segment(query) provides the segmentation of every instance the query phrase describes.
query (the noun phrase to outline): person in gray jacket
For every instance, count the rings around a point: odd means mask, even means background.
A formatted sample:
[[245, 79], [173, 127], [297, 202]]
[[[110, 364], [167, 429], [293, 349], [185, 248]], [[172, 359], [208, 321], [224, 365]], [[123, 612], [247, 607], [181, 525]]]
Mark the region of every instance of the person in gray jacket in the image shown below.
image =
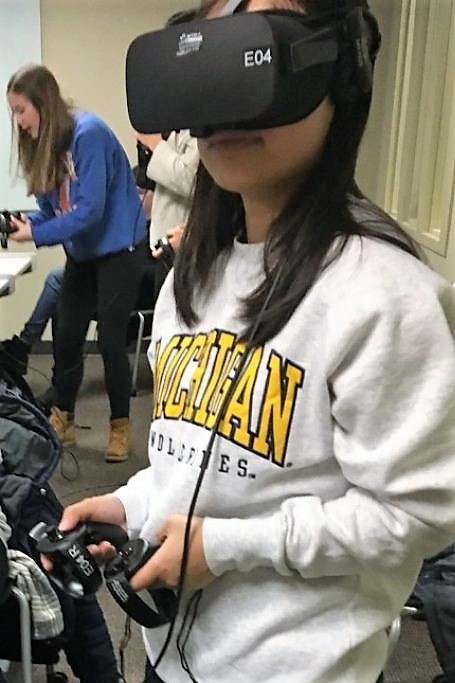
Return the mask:
[[137, 134], [138, 139], [151, 153], [147, 168], [147, 177], [155, 183], [149, 236], [151, 250], [160, 238], [166, 235], [167, 231], [177, 225], [185, 224], [189, 213], [199, 159], [197, 140], [190, 135], [189, 131], [170, 132], [168, 137], [164, 138], [160, 135], [156, 134], [147, 135]]

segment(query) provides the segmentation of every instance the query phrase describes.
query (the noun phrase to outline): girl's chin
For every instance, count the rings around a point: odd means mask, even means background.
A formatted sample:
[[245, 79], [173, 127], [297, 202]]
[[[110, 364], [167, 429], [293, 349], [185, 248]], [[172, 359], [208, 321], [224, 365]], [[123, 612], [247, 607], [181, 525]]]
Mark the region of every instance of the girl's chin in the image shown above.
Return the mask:
[[237, 173], [218, 173], [211, 175], [215, 183], [224, 190], [233, 193], [243, 194], [245, 192], [251, 191], [259, 182], [254, 178], [246, 177], [245, 175], [241, 176], [240, 168]]

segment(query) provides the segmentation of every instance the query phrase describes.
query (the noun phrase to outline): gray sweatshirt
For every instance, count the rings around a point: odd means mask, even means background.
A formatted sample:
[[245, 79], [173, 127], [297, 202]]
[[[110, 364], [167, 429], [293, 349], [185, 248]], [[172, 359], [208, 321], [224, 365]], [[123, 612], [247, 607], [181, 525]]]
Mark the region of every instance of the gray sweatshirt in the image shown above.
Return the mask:
[[[195, 513], [204, 518], [203, 536], [206, 559], [217, 579], [204, 591], [186, 649], [190, 669], [199, 683], [375, 683], [386, 659], [387, 629], [412, 590], [422, 560], [450, 543], [455, 536], [455, 302], [451, 286], [414, 258], [395, 247], [374, 239], [353, 237], [339, 259], [323, 273], [280, 333], [251, 355], [221, 423]], [[157, 541], [155, 534], [171, 513], [186, 514], [221, 399], [228, 389], [244, 345], [238, 343], [240, 302], [263, 279], [263, 246], [235, 243], [231, 254], [219, 258], [210, 296], [198, 302], [198, 329], [188, 329], [176, 318], [172, 274], [166, 281], [158, 301], [149, 356], [154, 377], [155, 399], [149, 444], [150, 466], [136, 474], [116, 494], [124, 504], [130, 534]], [[168, 683], [185, 683], [190, 679], [182, 669], [174, 639], [157, 673]], [[168, 630], [164, 628], [143, 631], [149, 659], [154, 662]]]

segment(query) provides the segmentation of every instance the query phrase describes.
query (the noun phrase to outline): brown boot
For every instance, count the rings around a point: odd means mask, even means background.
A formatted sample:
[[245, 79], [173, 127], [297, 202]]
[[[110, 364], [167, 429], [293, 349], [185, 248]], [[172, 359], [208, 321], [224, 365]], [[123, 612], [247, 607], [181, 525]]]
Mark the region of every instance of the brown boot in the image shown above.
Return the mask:
[[67, 411], [60, 410], [57, 406], [52, 406], [49, 420], [63, 446], [67, 447], [76, 445], [74, 414]]
[[105, 457], [106, 462], [114, 463], [123, 462], [128, 459], [129, 441], [129, 418], [119, 418], [111, 420], [110, 429], [109, 441]]

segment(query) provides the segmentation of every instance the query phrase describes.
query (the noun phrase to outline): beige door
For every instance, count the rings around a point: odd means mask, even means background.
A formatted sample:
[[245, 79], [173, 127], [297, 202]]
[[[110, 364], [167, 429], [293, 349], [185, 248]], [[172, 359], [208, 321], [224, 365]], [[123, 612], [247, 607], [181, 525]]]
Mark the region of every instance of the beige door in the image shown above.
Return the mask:
[[358, 181], [364, 192], [398, 220], [423, 247], [432, 266], [449, 280], [455, 280], [455, 237], [453, 203], [455, 184], [455, 0], [370, 0], [370, 6], [378, 18], [383, 36], [383, 44], [376, 71], [373, 108], [358, 167]]

